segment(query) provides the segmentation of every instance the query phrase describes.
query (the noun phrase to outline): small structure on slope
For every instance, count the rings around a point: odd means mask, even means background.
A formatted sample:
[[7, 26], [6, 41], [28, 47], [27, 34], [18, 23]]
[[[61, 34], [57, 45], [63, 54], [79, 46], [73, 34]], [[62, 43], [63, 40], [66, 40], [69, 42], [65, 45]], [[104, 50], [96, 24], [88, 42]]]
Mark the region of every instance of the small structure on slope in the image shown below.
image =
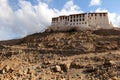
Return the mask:
[[67, 16], [63, 15], [65, 16], [53, 17], [52, 20], [51, 26], [48, 27], [48, 30], [59, 31], [65, 31], [75, 28], [77, 30], [90, 30], [105, 29], [112, 29], [113, 27], [109, 24], [108, 13], [106, 12], [103, 12], [99, 13], [87, 13], [73, 14]]

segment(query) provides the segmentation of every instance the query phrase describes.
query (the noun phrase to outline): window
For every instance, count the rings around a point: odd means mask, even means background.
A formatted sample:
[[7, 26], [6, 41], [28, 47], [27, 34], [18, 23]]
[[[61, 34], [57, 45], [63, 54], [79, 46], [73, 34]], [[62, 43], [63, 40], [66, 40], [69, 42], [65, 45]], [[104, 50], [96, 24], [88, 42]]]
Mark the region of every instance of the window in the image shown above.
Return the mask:
[[77, 19], [79, 17], [77, 14]]
[[84, 19], [83, 20], [84, 22]]
[[81, 19], [80, 20], [81, 22]]
[[93, 16], [93, 14], [90, 15]]
[[84, 18], [84, 13], [83, 16]]
[[84, 23], [87, 24], [87, 22]]
[[102, 14], [99, 15], [102, 16]]
[[74, 19], [74, 16], [73, 17]]
[[97, 16], [97, 14], [94, 15]]
[[72, 20], [69, 21], [72, 22]]
[[103, 15], [106, 16], [105, 12]]

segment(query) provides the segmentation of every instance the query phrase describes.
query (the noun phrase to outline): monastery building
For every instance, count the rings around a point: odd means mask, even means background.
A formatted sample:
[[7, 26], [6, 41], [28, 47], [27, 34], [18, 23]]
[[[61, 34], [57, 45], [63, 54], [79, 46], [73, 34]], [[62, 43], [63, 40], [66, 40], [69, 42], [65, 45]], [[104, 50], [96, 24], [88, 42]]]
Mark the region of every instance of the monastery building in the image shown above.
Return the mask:
[[93, 29], [91, 30], [100, 29], [107, 29], [111, 28], [110, 24], [109, 23], [108, 16], [107, 12], [102, 12], [100, 13], [87, 13], [73, 14], [66, 16], [65, 15], [63, 16], [56, 17], [52, 18], [52, 22], [51, 27], [55, 29], [53, 30], [66, 30], [71, 28], [72, 27], [76, 27], [81, 30], [88, 29]]

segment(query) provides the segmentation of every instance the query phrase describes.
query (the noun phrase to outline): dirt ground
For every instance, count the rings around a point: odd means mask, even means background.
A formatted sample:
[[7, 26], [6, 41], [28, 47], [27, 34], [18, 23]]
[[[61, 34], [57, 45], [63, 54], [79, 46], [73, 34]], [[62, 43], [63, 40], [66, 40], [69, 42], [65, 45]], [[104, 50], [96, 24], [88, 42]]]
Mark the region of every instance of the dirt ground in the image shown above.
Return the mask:
[[95, 31], [81, 31], [77, 32], [73, 31], [65, 32], [58, 32], [42, 33], [38, 33], [31, 35], [28, 36], [22, 39], [3, 41], [0, 42], [0, 80], [120, 80], [120, 31], [116, 30], [97, 30]]

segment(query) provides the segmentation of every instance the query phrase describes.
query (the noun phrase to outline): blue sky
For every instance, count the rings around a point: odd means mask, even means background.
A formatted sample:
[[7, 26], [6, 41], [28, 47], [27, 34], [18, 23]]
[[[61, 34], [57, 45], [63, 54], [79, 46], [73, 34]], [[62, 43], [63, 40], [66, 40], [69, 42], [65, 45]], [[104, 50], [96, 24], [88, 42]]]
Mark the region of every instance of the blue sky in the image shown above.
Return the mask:
[[[102, 3], [99, 5], [97, 5], [89, 6], [90, 2], [90, 0], [73, 0], [75, 4], [79, 6], [83, 11], [88, 12], [92, 10], [94, 11], [95, 10], [98, 8], [106, 9], [110, 11], [111, 12], [113, 12], [120, 13], [120, 7], [119, 9], [120, 5], [120, 0], [103, 0], [99, 1]], [[50, 7], [55, 8], [61, 9], [63, 6], [68, 0], [52, 0], [51, 3], [50, 5], [49, 3]], [[58, 2], [58, 3], [57, 4], [57, 2]]]
[[[98, 5], [89, 6], [91, 0], [73, 0], [75, 4], [81, 8], [81, 10], [83, 10], [85, 12], [95, 11], [97, 8], [105, 9], [111, 12], [115, 12], [119, 14], [120, 14], [120, 8], [119, 10], [120, 4], [120, 0], [115, 0], [117, 1], [113, 0], [101, 0], [100, 3], [102, 4]], [[61, 10], [62, 9], [64, 5], [68, 0], [40, 0], [42, 2], [43, 2], [47, 3], [50, 8], [55, 8], [59, 10]], [[15, 10], [19, 8], [19, 4], [18, 6], [19, 0], [9, 0], [9, 3], [11, 7]], [[38, 5], [38, 1], [39, 2], [38, 0], [25, 0], [23, 1], [28, 1], [29, 2], [33, 5]]]
[[120, 7], [119, 9], [120, 0], [0, 0], [0, 40], [12, 39], [16, 38], [20, 38], [25, 36], [31, 34], [38, 32], [43, 32], [51, 23], [51, 18], [57, 16], [62, 15], [66, 15], [79, 13], [88, 12], [108, 12], [109, 21], [113, 23], [114, 26], [120, 27]]

